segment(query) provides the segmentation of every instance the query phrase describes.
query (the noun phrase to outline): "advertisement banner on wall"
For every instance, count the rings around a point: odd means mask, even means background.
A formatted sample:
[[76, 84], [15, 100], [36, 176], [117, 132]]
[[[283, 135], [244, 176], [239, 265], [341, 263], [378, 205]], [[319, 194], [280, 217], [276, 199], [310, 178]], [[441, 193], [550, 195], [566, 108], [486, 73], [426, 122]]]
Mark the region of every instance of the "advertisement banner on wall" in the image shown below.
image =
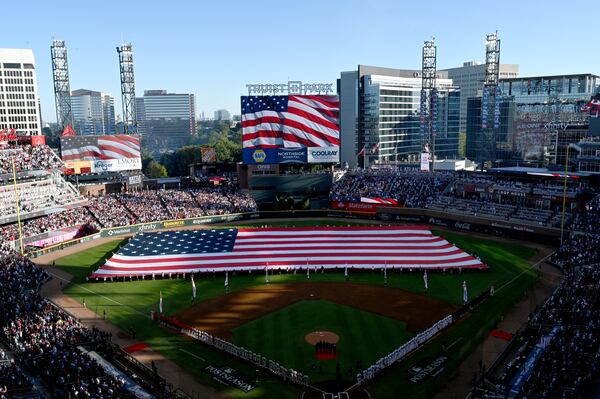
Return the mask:
[[422, 152], [424, 153], [421, 153], [420, 170], [423, 171], [429, 172], [429, 163], [430, 161], [429, 156], [430, 154], [426, 152]]
[[307, 148], [245, 148], [243, 151], [243, 162], [247, 164], [269, 164], [292, 163], [307, 163]]
[[96, 160], [92, 162], [92, 173], [98, 173], [118, 171], [135, 170], [141, 170], [142, 166], [141, 158], [121, 158], [117, 159]]
[[375, 215], [377, 211], [377, 204], [367, 203], [354, 202], [342, 201], [331, 201], [330, 208], [333, 210], [341, 210], [353, 212], [367, 213]]
[[309, 163], [339, 163], [339, 147], [335, 146], [329, 147], [308, 147], [307, 159]]
[[82, 174], [91, 173], [92, 167], [92, 161], [68, 161], [63, 164], [65, 164], [65, 174]]

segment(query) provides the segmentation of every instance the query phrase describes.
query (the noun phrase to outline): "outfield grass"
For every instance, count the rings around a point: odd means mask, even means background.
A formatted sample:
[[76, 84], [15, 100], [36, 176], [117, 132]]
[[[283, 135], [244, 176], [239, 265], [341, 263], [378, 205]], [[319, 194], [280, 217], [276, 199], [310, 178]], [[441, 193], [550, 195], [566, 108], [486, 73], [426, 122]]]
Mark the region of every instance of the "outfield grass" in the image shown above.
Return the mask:
[[[462, 283], [465, 279], [469, 285], [469, 293], [472, 298], [493, 285], [498, 293], [488, 300], [471, 315], [413, 357], [376, 380], [370, 387], [374, 398], [394, 398], [401, 392], [404, 397], [425, 397], [436, 390], [439, 386], [481, 340], [497, 319], [510, 308], [535, 281], [537, 275], [527, 267], [528, 261], [536, 252], [532, 248], [445, 232], [435, 232], [468, 252], [477, 255], [491, 267], [488, 272], [434, 273], [429, 274], [429, 295], [456, 305], [462, 304]], [[113, 252], [124, 242], [118, 241], [101, 245], [57, 260], [56, 266], [72, 274], [74, 283], [65, 288], [66, 293], [81, 302], [84, 298], [88, 307], [100, 314], [106, 311], [108, 320], [126, 332], [133, 327], [137, 333], [137, 338], [146, 342], [153, 348], [232, 398], [299, 398], [299, 390], [270, 377], [263, 378], [256, 389], [248, 394], [218, 385], [201, 371], [208, 364], [232, 366], [252, 379], [255, 375], [252, 367], [159, 327], [149, 319], [150, 310], [157, 310], [159, 291], [163, 292], [165, 314], [173, 314], [190, 306], [191, 288], [189, 280], [153, 280], [107, 283], [85, 282], [85, 278]], [[414, 386], [406, 380], [406, 369], [424, 358], [439, 354], [443, 343], [454, 342], [458, 337], [462, 339], [453, 348], [446, 372], [422, 386]], [[388, 271], [388, 285], [415, 292], [424, 293], [422, 275]], [[198, 301], [224, 294], [223, 275], [196, 278]], [[229, 291], [235, 291], [264, 284], [264, 275], [260, 274], [239, 276], [230, 274]], [[356, 283], [383, 284], [383, 272], [351, 272], [350, 280]], [[278, 352], [269, 346], [264, 350], [287, 366], [294, 367], [292, 349], [281, 347]], [[271, 284], [305, 281], [302, 273], [269, 276]], [[344, 280], [343, 273], [311, 273], [311, 282]], [[269, 225], [348, 225], [347, 221], [336, 223], [331, 221], [319, 222], [302, 221], [298, 223], [269, 223]], [[245, 332], [235, 331], [236, 339], [247, 342], [258, 341]], [[322, 315], [318, 307], [313, 310], [312, 317], [331, 322], [337, 322]], [[298, 330], [294, 339], [303, 339], [304, 333]], [[275, 312], [261, 319], [278, 317]], [[365, 325], [358, 324], [355, 331], [361, 331]], [[352, 330], [351, 323], [344, 330]], [[380, 323], [372, 320], [367, 324]], [[357, 345], [356, 350], [363, 350]]]
[[[234, 343], [262, 354], [278, 362], [308, 375], [312, 382], [336, 379], [336, 363], [339, 362], [344, 374], [342, 379], [348, 380], [355, 379], [358, 362], [364, 366], [371, 364], [394, 348], [409, 340], [414, 335], [407, 331], [405, 323], [368, 312], [322, 300], [312, 300], [299, 302], [234, 329]], [[315, 361], [314, 356], [314, 347], [305, 341], [305, 335], [315, 331], [330, 331], [338, 334], [341, 338], [337, 345], [337, 360]]]

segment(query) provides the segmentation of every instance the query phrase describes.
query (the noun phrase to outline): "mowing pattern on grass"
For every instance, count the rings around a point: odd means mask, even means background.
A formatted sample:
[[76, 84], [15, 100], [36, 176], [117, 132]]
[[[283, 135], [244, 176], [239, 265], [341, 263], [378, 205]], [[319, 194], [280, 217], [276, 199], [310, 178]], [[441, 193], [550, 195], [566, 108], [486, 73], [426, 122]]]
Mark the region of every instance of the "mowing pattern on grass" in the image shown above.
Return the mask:
[[366, 284], [358, 284], [347, 282], [299, 282], [292, 284], [274, 284], [255, 287], [206, 300], [175, 315], [176, 318], [191, 326], [229, 340], [232, 331], [239, 326], [302, 300], [325, 300], [399, 320], [407, 324], [410, 332], [417, 333], [427, 328], [440, 319], [453, 312], [456, 308], [433, 298], [399, 289]]
[[[234, 343], [263, 354], [284, 365], [309, 375], [312, 382], [331, 380], [336, 378], [336, 365], [339, 361], [344, 380], [351, 381], [356, 377], [357, 365], [365, 367], [389, 351], [407, 341], [414, 335], [407, 331], [405, 323], [368, 312], [322, 300], [304, 300], [248, 323], [234, 330]], [[314, 347], [305, 341], [305, 334], [319, 330], [331, 331], [341, 336], [337, 346], [337, 359], [333, 361], [325, 361], [319, 362], [314, 359]]]

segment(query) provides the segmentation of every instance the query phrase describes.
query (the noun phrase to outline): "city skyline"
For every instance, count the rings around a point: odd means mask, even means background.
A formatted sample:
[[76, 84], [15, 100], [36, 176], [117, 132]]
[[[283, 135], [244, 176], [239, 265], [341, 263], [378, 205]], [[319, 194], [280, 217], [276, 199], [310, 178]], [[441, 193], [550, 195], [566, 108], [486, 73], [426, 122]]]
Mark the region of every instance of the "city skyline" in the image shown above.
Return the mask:
[[[433, 1], [432, 9], [426, 12], [418, 4], [397, 4], [391, 1], [337, 1], [325, 3], [310, 1], [282, 7], [272, 0], [255, 3], [201, 4], [179, 1], [166, 10], [149, 1], [143, 9], [132, 3], [106, 2], [102, 4], [87, 4], [83, 10], [80, 3], [68, 1], [50, 5], [39, 1], [28, 16], [28, 29], [22, 29], [22, 18], [7, 18], [1, 48], [31, 48], [35, 56], [43, 123], [56, 121], [50, 54], [52, 38], [65, 40], [68, 48], [71, 87], [92, 87], [115, 97], [115, 114], [121, 115], [120, 89], [116, 46], [128, 41], [133, 44], [137, 96], [143, 96], [143, 91], [160, 87], [169, 91], [196, 94], [198, 115], [210, 114], [219, 109], [227, 109], [233, 114], [239, 114], [239, 96], [247, 94], [245, 85], [249, 83], [281, 83], [289, 80], [334, 83], [342, 71], [354, 70], [358, 64], [420, 69], [422, 41], [435, 37], [438, 48], [438, 69], [462, 66], [465, 61], [484, 61], [484, 34], [498, 30], [502, 42], [501, 62], [520, 64], [520, 76], [578, 73], [598, 73], [597, 66], [600, 57], [586, 49], [585, 38], [591, 27], [585, 24], [570, 23], [568, 32], [550, 27], [564, 25], [564, 14], [555, 12], [558, 2], [545, 3], [544, 7], [524, 2], [508, 1], [490, 13], [486, 4], [468, 1], [459, 5]], [[22, 10], [15, 3], [3, 5], [6, 15], [18, 15]], [[104, 23], [96, 28], [90, 23], [89, 15]]]

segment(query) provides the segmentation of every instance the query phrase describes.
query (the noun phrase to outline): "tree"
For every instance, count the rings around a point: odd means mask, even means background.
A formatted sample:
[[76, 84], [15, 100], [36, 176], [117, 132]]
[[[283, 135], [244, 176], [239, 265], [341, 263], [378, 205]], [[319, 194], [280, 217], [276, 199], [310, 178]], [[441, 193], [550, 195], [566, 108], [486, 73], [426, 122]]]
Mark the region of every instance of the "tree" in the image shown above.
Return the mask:
[[166, 177], [168, 176], [167, 171], [167, 169], [161, 164], [153, 160], [151, 161], [150, 161], [144, 173], [147, 177], [154, 178], [159, 178]]
[[55, 148], [59, 147], [60, 141], [60, 132], [49, 127], [45, 127], [43, 128], [42, 129], [42, 133], [46, 138], [46, 144], [51, 147]]

